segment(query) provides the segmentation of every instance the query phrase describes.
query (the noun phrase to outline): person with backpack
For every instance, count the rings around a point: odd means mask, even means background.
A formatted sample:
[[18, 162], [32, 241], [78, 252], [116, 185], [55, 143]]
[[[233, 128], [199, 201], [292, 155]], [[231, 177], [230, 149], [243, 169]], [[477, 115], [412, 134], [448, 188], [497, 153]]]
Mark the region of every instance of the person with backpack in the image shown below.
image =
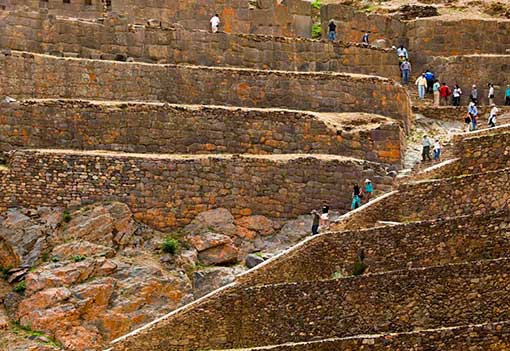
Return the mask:
[[447, 105], [448, 103], [448, 99], [451, 94], [451, 90], [450, 89], [445, 82], [443, 82], [441, 87], [439, 91], [440, 91], [440, 101], [441, 105]]
[[460, 101], [462, 93], [462, 91], [458, 84], [456, 83], [455, 82], [452, 96], [452, 105], [457, 107], [460, 106]]
[[366, 47], [368, 47], [370, 45], [369, 40], [369, 34], [365, 32], [365, 33], [362, 38], [362, 44]]
[[435, 79], [435, 75], [428, 69], [427, 68], [424, 74], [425, 78], [427, 81], [427, 93], [432, 93], [433, 91], [433, 87]]
[[333, 19], [331, 19], [328, 25], [328, 39], [331, 41], [335, 41], [337, 37], [336, 34], [336, 24]]

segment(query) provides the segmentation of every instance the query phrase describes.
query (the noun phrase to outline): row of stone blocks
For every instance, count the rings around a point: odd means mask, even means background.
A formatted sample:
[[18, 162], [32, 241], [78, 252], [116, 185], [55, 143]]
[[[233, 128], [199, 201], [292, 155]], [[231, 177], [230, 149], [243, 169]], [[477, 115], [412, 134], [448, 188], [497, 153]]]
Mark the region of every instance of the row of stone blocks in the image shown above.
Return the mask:
[[[483, 241], [477, 240], [475, 230], [469, 230], [468, 238], [462, 238], [468, 246], [462, 248], [460, 244], [450, 251], [451, 238], [461, 238], [467, 226], [457, 226], [461, 220], [473, 223], [465, 218], [454, 219], [452, 223], [428, 222], [406, 226], [399, 229], [391, 228], [389, 234], [399, 231], [411, 240], [408, 245], [418, 249], [422, 256], [414, 261], [431, 267], [406, 269], [357, 277], [323, 280], [321, 252], [311, 253], [319, 262], [308, 262], [317, 275], [310, 282], [298, 277], [298, 281], [257, 286], [252, 285], [266, 280], [256, 274], [250, 280], [250, 272], [245, 280], [169, 316], [113, 344], [112, 350], [182, 350], [243, 348], [332, 338], [356, 337], [345, 344], [360, 342], [358, 335], [400, 333], [423, 329], [433, 329], [492, 322], [503, 322], [510, 319], [504, 306], [508, 305], [509, 274], [510, 259], [475, 260], [498, 255], [507, 248], [508, 240], [504, 238], [508, 227], [508, 211], [504, 215], [480, 218], [481, 223], [491, 223], [493, 229]], [[419, 240], [429, 228], [435, 232], [434, 243], [442, 256], [436, 260], [437, 251], [424, 249], [430, 242], [423, 244]], [[412, 252], [400, 253], [396, 248], [395, 255], [400, 258], [400, 269], [415, 259]], [[286, 282], [284, 267], [292, 270], [292, 260], [274, 270], [272, 274], [281, 274]], [[370, 234], [380, 235], [383, 230], [376, 229], [362, 234], [370, 243]], [[508, 331], [504, 331], [502, 340], [498, 334], [494, 341], [508, 340]], [[471, 262], [434, 266], [450, 259], [454, 262]], [[412, 229], [422, 230], [414, 238]], [[316, 349], [327, 350], [327, 345], [319, 345]], [[445, 230], [446, 238], [441, 238], [441, 230]], [[391, 263], [385, 268], [382, 262], [381, 270], [392, 267]], [[501, 239], [507, 244], [500, 249]], [[378, 263], [372, 261], [376, 273]], [[492, 234], [496, 241], [489, 240]]]
[[160, 104], [98, 103], [78, 101], [45, 101], [23, 101], [18, 103], [0, 104], [0, 150], [6, 151], [18, 148], [50, 148], [104, 150], [145, 153], [200, 154], [228, 153], [237, 154], [270, 154], [307, 153], [341, 155], [399, 166], [402, 162], [405, 139], [398, 121], [381, 116], [358, 113], [325, 114], [273, 109], [250, 109]]
[[370, 74], [398, 79], [399, 69], [395, 62], [395, 55], [392, 50], [368, 48], [360, 44], [312, 40], [303, 38], [289, 38], [248, 34], [211, 33], [206, 31], [191, 31], [176, 27], [162, 27], [130, 26], [127, 21], [107, 20], [104, 24], [51, 17], [38, 13], [26, 13], [22, 11], [15, 11], [8, 14], [0, 24], [3, 34], [0, 40], [0, 48], [9, 48], [15, 50], [69, 55], [74, 54], [84, 58], [123, 59], [130, 57], [137, 61], [165, 63], [181, 63], [211, 66], [233, 66], [249, 68], [308, 71], [331, 71]]
[[66, 207], [111, 200], [124, 202], [129, 205], [137, 219], [159, 229], [168, 230], [187, 224], [200, 213], [213, 208], [227, 208], [237, 217], [255, 214], [263, 215], [279, 220], [294, 218], [327, 203], [333, 208], [345, 211], [350, 207], [352, 185], [371, 177], [377, 191], [388, 191], [391, 187], [392, 179], [380, 164], [332, 155], [202, 155], [136, 154], [93, 151], [60, 150], [18, 150], [9, 154], [8, 169], [3, 171], [0, 181], [0, 208], [21, 206], [31, 208], [44, 205]]
[[34, 54], [23, 53], [10, 56], [0, 55], [0, 95], [7, 95], [20, 98], [68, 98], [94, 100], [157, 101], [174, 103], [224, 105], [251, 107], [288, 108], [298, 110], [329, 112], [357, 112], [376, 113], [402, 121], [406, 129], [410, 126], [411, 110], [409, 97], [404, 88], [388, 79], [369, 76], [332, 73], [312, 73], [192, 66], [127, 63], [79, 59], [66, 59]]

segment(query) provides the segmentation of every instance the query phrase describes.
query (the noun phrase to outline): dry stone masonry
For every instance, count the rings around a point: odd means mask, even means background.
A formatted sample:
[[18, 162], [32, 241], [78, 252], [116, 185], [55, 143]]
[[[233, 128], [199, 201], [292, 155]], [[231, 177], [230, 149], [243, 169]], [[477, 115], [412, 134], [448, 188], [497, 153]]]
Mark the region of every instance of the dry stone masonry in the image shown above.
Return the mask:
[[[344, 3], [322, 5], [320, 18], [324, 38], [328, 20], [336, 19], [340, 42], [310, 39], [312, 20], [320, 20], [309, 0], [160, 0], [62, 1], [0, 0], [0, 269], [6, 280], [0, 280], [0, 346], [6, 333], [1, 328], [13, 322], [46, 335], [35, 338], [19, 330], [13, 350], [49, 351], [64, 350], [156, 351], [241, 350], [425, 350], [510, 350], [509, 277], [509, 126], [454, 136], [444, 155], [446, 162], [393, 179], [406, 160], [406, 137], [413, 143], [417, 136], [414, 113], [449, 122], [460, 119], [465, 108], [413, 106], [408, 87], [401, 86], [394, 45], [403, 44], [409, 47], [415, 73], [430, 65], [442, 79], [459, 82], [465, 92], [475, 82], [483, 98], [488, 79], [496, 84], [499, 104], [508, 64], [508, 20], [462, 19], [437, 15], [435, 6], [426, 9], [434, 17], [413, 19], [424, 14], [411, 8], [404, 16], [362, 12]], [[373, 200], [350, 212], [353, 186], [368, 178], [375, 186]], [[311, 210], [330, 205], [331, 229], [310, 237]], [[209, 19], [217, 12], [221, 19], [220, 33], [211, 33]], [[374, 46], [365, 47], [358, 42], [367, 31]]]

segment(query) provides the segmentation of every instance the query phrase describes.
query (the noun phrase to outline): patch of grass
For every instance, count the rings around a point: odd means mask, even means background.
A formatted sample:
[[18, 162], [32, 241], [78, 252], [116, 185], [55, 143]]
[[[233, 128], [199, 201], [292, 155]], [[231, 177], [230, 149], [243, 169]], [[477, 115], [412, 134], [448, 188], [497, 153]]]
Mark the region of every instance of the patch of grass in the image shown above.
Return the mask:
[[17, 284], [14, 288], [14, 291], [18, 293], [23, 294], [25, 292], [26, 288], [26, 283], [25, 281], [21, 281], [21, 282]]
[[355, 264], [354, 263], [352, 275], [356, 276], [360, 276], [361, 275], [366, 271], [367, 267], [367, 266], [365, 263], [358, 261]]
[[51, 262], [55, 263], [60, 261], [60, 258], [56, 256], [52, 256], [54, 257], [51, 257]]
[[169, 237], [166, 237], [162, 245], [162, 251], [169, 254], [176, 254], [179, 248], [179, 241], [176, 239], [172, 237], [168, 236]]
[[345, 277], [344, 273], [340, 271], [336, 271], [332, 274], [331, 279], [337, 280], [335, 279], [340, 279]]
[[312, 38], [317, 39], [321, 38], [322, 34], [322, 30], [321, 25], [316, 23], [317, 24], [313, 24], [312, 29]]
[[71, 214], [67, 211], [64, 211], [63, 213], [62, 220], [64, 223], [68, 223], [70, 222], [72, 218]]
[[7, 279], [8, 277], [8, 272], [13, 268], [12, 266], [8, 266], [6, 267], [0, 266], [0, 274], [3, 279]]
[[312, 7], [318, 10], [320, 10], [321, 6], [322, 6], [321, 1], [322, 0], [313, 0], [311, 4]]
[[80, 262], [85, 260], [87, 258], [81, 255], [75, 255], [71, 257], [71, 260], [74, 262]]
[[48, 341], [37, 340], [43, 344], [54, 348], [61, 349], [62, 345], [57, 342], [44, 333], [44, 332], [32, 330], [29, 326], [24, 326], [17, 322], [13, 322], [9, 331], [16, 335], [24, 335], [31, 339], [43, 338]]

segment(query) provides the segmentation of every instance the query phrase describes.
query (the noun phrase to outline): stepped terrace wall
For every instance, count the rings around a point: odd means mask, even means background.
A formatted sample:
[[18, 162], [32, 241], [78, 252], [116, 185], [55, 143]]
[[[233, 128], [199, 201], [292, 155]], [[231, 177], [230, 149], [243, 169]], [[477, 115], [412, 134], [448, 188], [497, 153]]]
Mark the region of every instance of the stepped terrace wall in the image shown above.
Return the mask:
[[388, 79], [369, 76], [340, 74], [336, 73], [306, 73], [192, 66], [141, 64], [51, 57], [43, 55], [25, 54], [21, 56], [15, 55], [10, 56], [0, 55], [0, 95], [7, 95], [20, 98], [68, 98], [97, 100], [152, 101], [162, 101], [174, 103], [242, 106], [247, 107], [275, 107], [327, 112], [359, 112], [376, 113], [403, 121], [407, 130], [411, 113], [409, 97], [404, 88]]
[[272, 345], [289, 342], [309, 341], [316, 339], [388, 332], [407, 332], [419, 329], [443, 327], [476, 323], [504, 321], [510, 319], [510, 311], [500, 308], [510, 303], [510, 296], [506, 290], [510, 284], [509, 261], [502, 259], [480, 263], [441, 266], [427, 269], [410, 270], [345, 279], [262, 286], [246, 289], [217, 300], [211, 298], [198, 309], [186, 313], [176, 314], [114, 344], [112, 350], [183, 350], [215, 348], [220, 349]]
[[469, 136], [455, 143], [455, 156], [459, 159], [445, 167], [440, 168], [433, 176], [435, 178], [440, 178], [444, 177], [485, 172], [510, 167], [510, 132], [496, 132], [494, 129], [494, 134], [486, 134]]
[[160, 104], [107, 104], [72, 101], [27, 101], [14, 104], [0, 104], [0, 150], [9, 150], [21, 147], [36, 148], [98, 149], [129, 152], [178, 153], [186, 154], [207, 153], [237, 153], [241, 154], [304, 153], [331, 154], [355, 157], [384, 163], [401, 164], [405, 139], [398, 122], [378, 115], [352, 114], [316, 114], [284, 110], [238, 109]]
[[[468, 349], [473, 351], [502, 350], [510, 348], [510, 323], [505, 321], [500, 323], [491, 323], [445, 328], [441, 328], [434, 330], [424, 330], [406, 333], [374, 335], [372, 336], [366, 335], [354, 338], [346, 338], [287, 344], [267, 347], [267, 350], [278, 351], [319, 351], [342, 350], [362, 350], [366, 351], [385, 350], [401, 350], [418, 351], [428, 348], [435, 350], [463, 350]], [[265, 347], [257, 350], [265, 350]]]
[[[117, 54], [125, 54], [137, 60], [165, 63], [184, 63], [211, 66], [235, 66], [248, 68], [311, 71], [333, 71], [370, 74], [399, 79], [399, 71], [392, 51], [364, 47], [360, 45], [321, 41], [307, 39], [220, 33], [213, 34], [205, 31], [191, 31], [180, 28], [152, 28], [128, 26], [128, 22], [115, 19], [106, 19], [104, 24], [50, 17], [44, 14], [19, 11], [10, 13], [0, 24], [0, 30], [3, 34], [0, 38], [0, 46], [17, 50], [44, 53], [75, 53], [84, 58], [115, 58]], [[22, 31], [19, 26], [20, 22], [24, 24]]]
[[235, 217], [253, 214], [258, 214], [277, 219], [294, 218], [326, 203], [341, 211], [349, 209], [352, 183], [371, 177], [378, 190], [384, 191], [390, 189], [392, 180], [378, 164], [335, 156], [308, 155], [245, 156], [219, 155], [209, 156], [133, 154], [48, 150], [32, 151], [28, 150], [12, 152], [8, 161], [9, 171], [0, 181], [0, 207], [76, 206], [88, 203], [111, 200], [124, 202], [130, 206], [136, 218], [157, 228], [166, 230], [187, 224], [202, 211], [220, 207], [229, 209]]
[[347, 229], [366, 228], [375, 225], [380, 221], [403, 222], [436, 218], [445, 218], [468, 214], [477, 215], [494, 211], [510, 208], [510, 191], [508, 187], [510, 180], [510, 169], [506, 168], [500, 170], [470, 175], [401, 184], [396, 193], [383, 199], [360, 211], [354, 212], [348, 217], [339, 223], [338, 227]]
[[131, 22], [145, 23], [146, 19], [159, 19], [171, 23], [178, 23], [188, 29], [209, 29], [209, 21], [212, 15], [218, 13], [221, 19], [220, 30], [227, 32], [250, 33], [310, 37], [312, 24], [310, 3], [302, 0], [287, 0], [283, 2], [279, 0], [270, 0], [256, 1], [256, 5], [251, 5], [249, 0], [186, 0], [177, 2], [173, 0], [152, 1], [148, 0], [112, 0], [112, 11], [126, 15]]
[[363, 248], [369, 273], [381, 272], [453, 263], [459, 263], [504, 257], [510, 248], [510, 239], [506, 232], [510, 226], [509, 210], [480, 216], [463, 216], [444, 221], [427, 221], [362, 230], [330, 233], [314, 237], [304, 244], [255, 270], [238, 277], [236, 281], [244, 285], [256, 285], [331, 279], [336, 273], [346, 277], [352, 275], [354, 264], [357, 260], [358, 251]]
[[[455, 19], [447, 17], [442, 17], [438, 18], [423, 18], [408, 22], [407, 27], [407, 35], [410, 49], [417, 54], [415, 59], [420, 60], [420, 57], [427, 56], [448, 56], [481, 54], [505, 54], [510, 44], [510, 38], [508, 34], [510, 30], [510, 20], [496, 19], [468, 19], [470, 18]], [[487, 40], [486, 33], [491, 33], [490, 40]]]

